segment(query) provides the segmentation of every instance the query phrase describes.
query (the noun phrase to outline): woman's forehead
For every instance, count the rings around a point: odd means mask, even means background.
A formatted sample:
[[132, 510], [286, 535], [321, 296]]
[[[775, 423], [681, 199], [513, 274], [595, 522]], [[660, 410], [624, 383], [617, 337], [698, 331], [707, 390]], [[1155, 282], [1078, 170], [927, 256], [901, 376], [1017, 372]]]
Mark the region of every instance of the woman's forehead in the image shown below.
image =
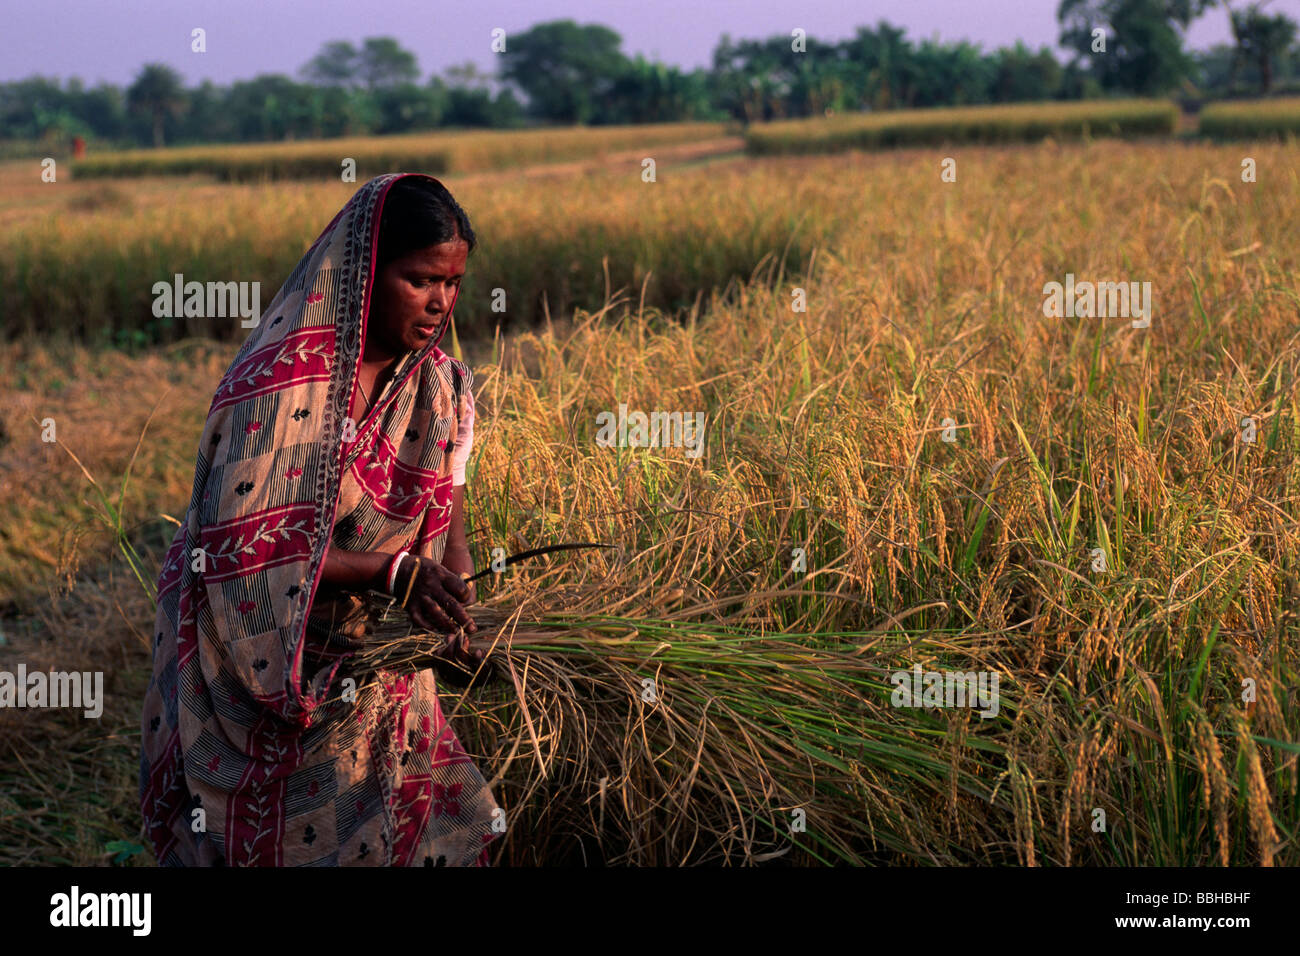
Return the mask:
[[463, 272], [467, 261], [468, 246], [462, 238], [452, 241], [414, 250], [393, 261], [394, 265], [400, 268], [420, 268], [457, 273]]

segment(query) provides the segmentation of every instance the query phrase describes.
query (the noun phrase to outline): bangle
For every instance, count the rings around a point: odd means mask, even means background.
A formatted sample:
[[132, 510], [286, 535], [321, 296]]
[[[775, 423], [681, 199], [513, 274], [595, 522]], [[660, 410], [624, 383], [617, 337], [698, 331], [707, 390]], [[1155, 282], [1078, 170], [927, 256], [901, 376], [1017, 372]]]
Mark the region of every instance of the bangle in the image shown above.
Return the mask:
[[404, 549], [393, 556], [388, 568], [386, 577], [387, 581], [387, 591], [390, 595], [394, 594], [396, 576], [402, 557], [406, 556], [410, 552]]

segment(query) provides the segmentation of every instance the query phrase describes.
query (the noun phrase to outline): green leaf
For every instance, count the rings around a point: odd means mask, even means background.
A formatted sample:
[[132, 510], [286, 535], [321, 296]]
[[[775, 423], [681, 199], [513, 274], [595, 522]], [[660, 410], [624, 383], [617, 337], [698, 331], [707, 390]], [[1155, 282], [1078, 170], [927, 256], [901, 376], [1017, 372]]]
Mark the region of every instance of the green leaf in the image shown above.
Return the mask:
[[115, 840], [104, 843], [104, 851], [115, 853], [112, 864], [121, 864], [132, 856], [143, 853], [145, 848], [141, 845], [131, 841], [121, 840]]
[[1057, 529], [1064, 523], [1062, 509], [1053, 488], [1049, 477], [1040, 463], [1023, 430], [1017, 421], [1012, 417], [1012, 424], [1032, 464], [1046, 499], [1052, 511], [1055, 521], [1053, 529]]
[[976, 554], [985, 529], [990, 511], [986, 499], [981, 505], [980, 512], [962, 561], [960, 573], [964, 576], [973, 566]]
[[1249, 735], [1251, 739], [1257, 742], [1275, 746], [1294, 753], [1300, 753], [1300, 744], [1275, 740], [1275, 739], [1254, 735]]

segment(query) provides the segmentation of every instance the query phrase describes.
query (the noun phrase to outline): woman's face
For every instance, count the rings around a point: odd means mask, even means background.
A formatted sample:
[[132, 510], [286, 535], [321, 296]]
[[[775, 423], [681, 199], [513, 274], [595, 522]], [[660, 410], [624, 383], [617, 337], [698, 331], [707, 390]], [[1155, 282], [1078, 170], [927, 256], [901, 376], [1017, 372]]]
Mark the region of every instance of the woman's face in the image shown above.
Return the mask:
[[363, 361], [384, 361], [408, 351], [418, 351], [436, 334], [448, 315], [465, 271], [469, 245], [462, 239], [458, 239], [414, 251], [390, 262], [379, 271], [375, 278]]

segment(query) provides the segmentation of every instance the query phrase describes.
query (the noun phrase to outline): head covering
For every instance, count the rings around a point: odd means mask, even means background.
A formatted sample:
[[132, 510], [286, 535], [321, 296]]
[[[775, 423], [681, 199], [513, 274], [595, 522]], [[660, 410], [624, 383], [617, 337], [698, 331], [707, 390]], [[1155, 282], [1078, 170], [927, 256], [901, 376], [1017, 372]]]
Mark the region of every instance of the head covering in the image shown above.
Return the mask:
[[200, 439], [191, 502], [159, 573], [153, 675], [142, 711], [141, 807], [159, 863], [182, 865], [433, 865], [484, 862], [500, 813], [483, 780], [442, 715], [431, 671], [382, 675], [377, 684], [349, 687], [347, 660], [356, 645], [318, 620], [333, 605], [317, 591], [327, 549], [398, 551], [401, 547], [439, 561], [450, 518], [452, 447], [473, 378], [468, 368], [438, 349], [456, 303], [426, 345], [399, 358], [389, 384], [358, 424], [349, 419], [365, 340], [384, 197], [393, 183], [409, 174], [386, 174], [364, 183], [314, 242], [264, 312], [216, 389]]

